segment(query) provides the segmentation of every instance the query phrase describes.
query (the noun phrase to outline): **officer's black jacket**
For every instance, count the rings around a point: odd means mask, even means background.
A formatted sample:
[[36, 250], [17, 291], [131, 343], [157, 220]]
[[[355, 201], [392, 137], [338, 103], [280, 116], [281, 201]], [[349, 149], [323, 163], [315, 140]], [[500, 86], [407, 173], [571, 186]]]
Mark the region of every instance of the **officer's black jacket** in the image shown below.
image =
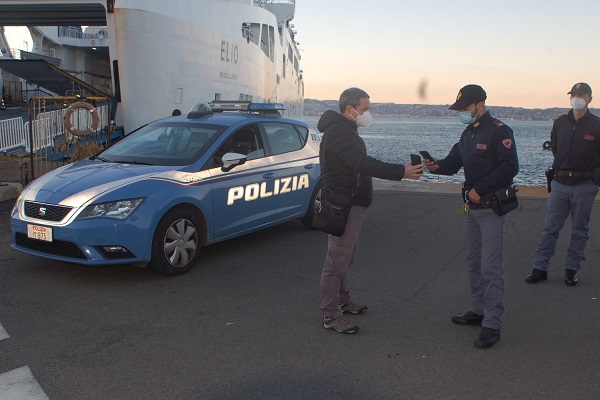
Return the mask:
[[515, 142], [512, 129], [493, 117], [486, 111], [475, 123], [469, 124], [461, 136], [460, 141], [453, 146], [446, 158], [438, 161], [439, 167], [434, 173], [445, 175], [451, 175], [459, 171], [463, 166], [465, 179], [464, 186], [468, 189], [474, 188], [477, 193], [482, 196], [509, 185], [513, 183], [513, 178], [517, 175], [519, 167]]
[[[550, 137], [550, 147], [554, 155], [553, 168], [557, 171], [568, 171], [591, 172], [596, 168], [600, 166], [600, 118], [592, 114], [588, 110], [585, 115], [576, 121], [572, 109], [568, 113], [557, 118], [554, 122]], [[560, 176], [557, 174], [554, 179], [563, 184], [570, 184], [584, 180], [589, 180], [593, 179], [591, 174], [586, 177], [574, 177]]]
[[371, 203], [372, 197], [372, 177], [393, 180], [402, 180], [405, 170], [403, 165], [385, 163], [367, 155], [365, 142], [359, 137], [356, 123], [348, 119], [340, 113], [328, 110], [321, 117], [317, 125], [318, 130], [324, 133], [320, 146], [320, 155], [321, 175], [326, 188], [331, 188], [336, 194], [353, 198], [352, 204], [368, 207]]

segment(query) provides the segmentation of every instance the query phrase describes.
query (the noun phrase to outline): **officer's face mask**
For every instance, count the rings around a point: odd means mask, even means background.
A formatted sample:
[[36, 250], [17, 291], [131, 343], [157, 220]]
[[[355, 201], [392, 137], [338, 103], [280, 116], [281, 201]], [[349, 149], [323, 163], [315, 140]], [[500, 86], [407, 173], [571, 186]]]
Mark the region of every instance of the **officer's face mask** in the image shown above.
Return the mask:
[[367, 127], [371, 123], [373, 118], [369, 111], [366, 111], [362, 113], [364, 114], [358, 114], [358, 111], [355, 109], [353, 109], [357, 112], [358, 116], [354, 117], [357, 125], [357, 127]]
[[458, 118], [461, 123], [466, 124], [471, 124], [475, 122], [479, 114], [478, 110], [477, 113], [473, 118], [472, 113], [473, 109], [469, 111], [458, 112]]
[[576, 111], [580, 111], [584, 109], [587, 105], [587, 101], [585, 99], [578, 97], [573, 97], [570, 101], [572, 108]]

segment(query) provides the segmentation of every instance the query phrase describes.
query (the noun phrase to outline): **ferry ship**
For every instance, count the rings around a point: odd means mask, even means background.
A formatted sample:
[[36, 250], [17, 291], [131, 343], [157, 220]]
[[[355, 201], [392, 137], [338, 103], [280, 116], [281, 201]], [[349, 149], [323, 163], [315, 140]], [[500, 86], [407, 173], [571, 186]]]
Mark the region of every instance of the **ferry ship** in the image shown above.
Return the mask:
[[[303, 111], [304, 86], [299, 62], [301, 57], [292, 21], [294, 17], [296, 0], [177, 0], [169, 1], [111, 0], [101, 2], [88, 0], [70, 1], [3, 0], [0, 4], [0, 25], [26, 25], [30, 27], [33, 41], [32, 52], [20, 51], [20, 59], [42, 59], [113, 98], [115, 124], [120, 125], [128, 132], [153, 120], [170, 115], [176, 108], [185, 114], [199, 101], [226, 100], [285, 103], [285, 117], [300, 117]], [[0, 58], [0, 69], [7, 70], [6, 56]], [[56, 21], [58, 26], [42, 26], [43, 21]], [[70, 94], [53, 92], [61, 97]]]

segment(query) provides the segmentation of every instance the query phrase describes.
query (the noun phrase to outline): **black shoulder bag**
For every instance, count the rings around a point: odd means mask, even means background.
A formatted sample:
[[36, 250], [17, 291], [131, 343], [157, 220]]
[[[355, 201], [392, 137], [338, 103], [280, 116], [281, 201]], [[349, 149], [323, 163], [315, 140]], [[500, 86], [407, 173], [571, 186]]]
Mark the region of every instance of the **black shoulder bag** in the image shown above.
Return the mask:
[[321, 200], [319, 208], [316, 211], [313, 220], [313, 227], [318, 230], [337, 236], [342, 236], [344, 233], [351, 207], [352, 207], [350, 198], [349, 204], [345, 205], [346, 201], [339, 202], [332, 190], [324, 188], [321, 193]]

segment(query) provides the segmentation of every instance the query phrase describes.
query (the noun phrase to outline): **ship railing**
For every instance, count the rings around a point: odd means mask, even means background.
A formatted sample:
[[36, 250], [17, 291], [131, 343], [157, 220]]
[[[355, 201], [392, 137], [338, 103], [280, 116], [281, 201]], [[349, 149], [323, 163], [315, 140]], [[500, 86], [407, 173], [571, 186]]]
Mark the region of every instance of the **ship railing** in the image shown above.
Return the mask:
[[21, 117], [9, 119], [0, 121], [0, 154], [6, 155], [16, 151], [25, 149], [25, 134], [23, 118]]
[[289, 4], [294, 5], [296, 4], [296, 0], [254, 0], [254, 4], [260, 6], [266, 5], [269, 4]]
[[[24, 137], [25, 148], [27, 152], [39, 152], [43, 150], [48, 150], [66, 143], [73, 144], [78, 140], [69, 132], [64, 129], [64, 117], [68, 107], [63, 109], [40, 113], [33, 122], [31, 120], [31, 127], [33, 139], [32, 145], [28, 135], [30, 122], [24, 123]], [[92, 119], [89, 111], [83, 108], [79, 108], [74, 111], [71, 116], [73, 126], [78, 127], [78, 130], [86, 130], [92, 125]], [[109, 109], [107, 104], [96, 108], [100, 118], [100, 123], [93, 133], [97, 133], [105, 129], [109, 124]]]
[[60, 67], [61, 65], [62, 60], [58, 58], [41, 54], [29, 52], [21, 50], [20, 53], [20, 59], [25, 60], [43, 60], [53, 65]]
[[84, 32], [81, 27], [73, 26], [58, 26], [58, 36], [76, 39], [108, 39], [108, 34], [106, 26], [91, 27], [87, 27]]
[[81, 27], [67, 26], [59, 26], [58, 29], [58, 36], [61, 37], [66, 37], [80, 39], [83, 37], [83, 31]]
[[[0, 121], [0, 154], [4, 155], [24, 152], [28, 153], [33, 150], [35, 152], [54, 146], [57, 137], [65, 137], [67, 142], [73, 142], [73, 135], [64, 131], [64, 118], [67, 108], [39, 114], [33, 122], [24, 122], [22, 117], [14, 118]], [[84, 130], [88, 128], [91, 124], [91, 118], [88, 111], [84, 109], [76, 109], [72, 115], [74, 125]], [[100, 118], [100, 122], [95, 132], [105, 129], [109, 123], [108, 104], [97, 108]], [[28, 133], [31, 125], [33, 144], [32, 146]]]
[[10, 48], [10, 52], [11, 52], [13, 58], [16, 59], [20, 59], [21, 57], [21, 49], [14, 48]]
[[[31, 180], [49, 171], [71, 162], [91, 156], [104, 147], [110, 145], [113, 135], [110, 128], [110, 111], [108, 99], [98, 98], [93, 101], [96, 106], [95, 110], [98, 114], [99, 124], [92, 132], [85, 136], [75, 136], [64, 127], [64, 119], [68, 109], [65, 105], [79, 100], [74, 97], [66, 97], [54, 98], [47, 97], [43, 98], [31, 98], [29, 114], [33, 116], [30, 121], [24, 123], [22, 117], [0, 121], [0, 154], [20, 157], [27, 171], [21, 183], [26, 184]], [[93, 125], [91, 112], [84, 108], [76, 108], [70, 116], [70, 122], [79, 131], [85, 131]], [[44, 112], [45, 107], [50, 107], [59, 102], [62, 107]]]
[[86, 28], [84, 32], [83, 33], [83, 38], [92, 39], [100, 39], [100, 40], [109, 38], [108, 37], [108, 33], [107, 28], [106, 26], [91, 26], [87, 28]]
[[[106, 145], [110, 144], [109, 111], [108, 104], [95, 107], [100, 117], [100, 123], [94, 131], [85, 137], [75, 136], [64, 128], [64, 118], [67, 108], [40, 113], [26, 130], [26, 149], [29, 156], [28, 174], [27, 179], [33, 179], [61, 166], [93, 155]], [[80, 130], [87, 130], [92, 124], [91, 113], [85, 109], [77, 109], [69, 116], [73, 126]], [[92, 151], [89, 155], [84, 153]]]

